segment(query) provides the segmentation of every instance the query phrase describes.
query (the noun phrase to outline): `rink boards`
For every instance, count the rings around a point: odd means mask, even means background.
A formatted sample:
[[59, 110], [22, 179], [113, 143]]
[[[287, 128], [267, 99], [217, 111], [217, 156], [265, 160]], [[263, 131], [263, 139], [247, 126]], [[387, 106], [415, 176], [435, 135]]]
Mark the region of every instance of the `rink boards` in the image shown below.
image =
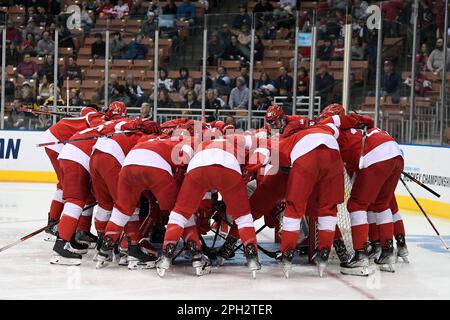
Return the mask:
[[[419, 200], [427, 212], [433, 215], [445, 218], [450, 218], [450, 148], [445, 147], [410, 145], [400, 145], [405, 158], [405, 170], [440, 194], [439, 199], [412, 182], [407, 182], [412, 192]], [[56, 176], [43, 148], [36, 147], [39, 142], [42, 131], [0, 131], [0, 181], [19, 182], [56, 182]], [[403, 185], [399, 184], [396, 194], [399, 207], [403, 209], [417, 211], [417, 207]]]

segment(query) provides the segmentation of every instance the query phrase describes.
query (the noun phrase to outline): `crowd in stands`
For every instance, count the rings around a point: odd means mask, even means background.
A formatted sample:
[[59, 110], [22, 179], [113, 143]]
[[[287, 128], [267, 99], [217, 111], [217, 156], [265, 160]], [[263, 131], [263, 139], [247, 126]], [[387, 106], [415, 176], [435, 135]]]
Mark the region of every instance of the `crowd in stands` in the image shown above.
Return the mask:
[[[291, 103], [294, 90], [294, 41], [297, 14], [300, 33], [311, 32], [314, 10], [318, 29], [317, 72], [314, 78], [309, 72], [310, 47], [300, 47], [298, 54], [299, 65], [296, 91], [298, 96], [308, 96], [312, 78], [315, 79], [315, 90], [323, 105], [341, 100], [342, 71], [332, 67], [334, 61], [344, 61], [344, 24], [352, 23], [352, 61], [366, 62], [359, 84], [374, 83], [377, 53], [376, 31], [367, 28], [368, 6], [377, 1], [347, 0], [333, 0], [317, 1], [313, 7], [305, 7], [307, 1], [285, 0], [273, 1], [259, 0], [255, 1], [242, 1], [234, 14], [228, 14], [228, 22], [208, 28], [207, 51], [207, 80], [205, 84], [206, 107], [212, 109], [246, 110], [251, 95], [254, 110], [265, 110], [275, 96], [285, 96]], [[5, 86], [9, 126], [25, 129], [29, 124], [15, 120], [22, 115], [19, 105], [34, 108], [52, 105], [56, 90], [58, 105], [81, 106], [92, 102], [102, 104], [105, 97], [103, 78], [96, 88], [74, 87], [66, 92], [65, 82], [85, 81], [86, 76], [80, 58], [81, 49], [88, 49], [88, 58], [94, 61], [106, 59], [105, 26], [99, 28], [99, 22], [108, 20], [110, 25], [121, 19], [140, 20], [136, 33], [130, 38], [122, 28], [110, 28], [109, 58], [115, 61], [121, 60], [132, 61], [154, 59], [153, 42], [158, 21], [161, 38], [171, 39], [173, 48], [180, 38], [191, 39], [193, 26], [203, 26], [203, 15], [215, 9], [214, 13], [220, 13], [223, 1], [190, 0], [176, 1], [110, 0], [84, 0], [76, 2], [80, 7], [79, 28], [69, 30], [67, 20], [71, 15], [67, 8], [75, 1], [0, 1], [0, 15], [7, 27], [6, 66], [13, 66], [13, 72], [8, 74]], [[123, 101], [130, 107], [147, 109], [156, 99], [160, 108], [200, 109], [203, 92], [199, 68], [182, 68], [175, 70], [168, 59], [160, 59], [156, 98], [153, 89], [153, 77], [139, 77], [132, 73], [118, 74], [116, 69], [109, 72], [108, 99]], [[419, 18], [420, 47], [415, 58], [418, 64], [415, 89], [418, 96], [426, 96], [433, 88], [429, 73], [437, 73], [450, 63], [450, 54], [445, 64], [443, 56], [443, 0], [420, 0]], [[412, 35], [405, 30], [410, 28], [412, 0], [392, 0], [383, 2], [383, 33], [386, 38], [402, 38], [401, 46], [405, 46]], [[389, 54], [383, 61], [383, 71], [381, 79], [382, 95], [398, 100], [412, 85], [411, 80], [403, 76], [404, 66], [398, 57]], [[54, 31], [59, 30], [59, 48], [72, 48], [72, 54], [60, 57], [58, 73], [54, 75]], [[252, 36], [251, 27], [255, 26], [253, 92], [249, 93]], [[286, 45], [276, 48], [270, 43], [285, 40]], [[43, 120], [34, 121], [35, 129], [44, 126]], [[11, 14], [10, 7], [24, 9]], [[230, 67], [230, 60], [239, 63]], [[407, 51], [400, 47], [402, 55]], [[365, 95], [375, 94], [369, 90]], [[95, 89], [93, 94], [86, 93]]]

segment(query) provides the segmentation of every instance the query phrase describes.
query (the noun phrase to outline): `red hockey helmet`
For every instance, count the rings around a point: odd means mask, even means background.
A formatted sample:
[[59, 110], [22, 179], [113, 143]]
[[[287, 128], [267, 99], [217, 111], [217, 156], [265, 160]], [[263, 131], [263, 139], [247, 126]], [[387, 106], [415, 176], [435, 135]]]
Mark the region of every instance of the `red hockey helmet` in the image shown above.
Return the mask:
[[328, 105], [321, 113], [316, 120], [316, 123], [320, 123], [321, 122], [325, 119], [329, 117], [331, 117], [335, 115], [343, 115], [345, 114], [345, 110], [342, 105], [337, 103], [333, 103], [333, 104]]
[[91, 107], [83, 107], [80, 112], [80, 114], [83, 118], [84, 117], [90, 113], [94, 113], [98, 111], [97, 110]]
[[266, 112], [265, 119], [266, 123], [273, 129], [280, 129], [284, 126], [283, 122], [285, 122], [286, 116], [283, 110], [279, 105], [273, 104], [268, 108]]
[[112, 120], [127, 117], [127, 110], [126, 105], [122, 102], [119, 101], [115, 101], [110, 104], [106, 113], [105, 116], [107, 120]]

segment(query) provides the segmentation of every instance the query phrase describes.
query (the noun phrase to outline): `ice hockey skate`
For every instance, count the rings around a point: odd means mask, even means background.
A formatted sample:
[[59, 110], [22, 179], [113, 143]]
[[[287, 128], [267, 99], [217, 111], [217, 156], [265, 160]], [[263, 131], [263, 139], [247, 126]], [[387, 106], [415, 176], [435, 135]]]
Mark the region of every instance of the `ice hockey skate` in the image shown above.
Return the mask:
[[257, 246], [253, 244], [249, 244], [247, 245], [246, 245], [244, 250], [246, 258], [247, 264], [247, 266], [252, 273], [253, 280], [254, 279], [256, 279], [256, 271], [261, 269], [261, 265], [258, 258], [256, 247]]
[[405, 239], [403, 235], [399, 235], [395, 237], [397, 246], [397, 256], [396, 254], [397, 259], [400, 258], [406, 263], [409, 263], [409, 257], [408, 259], [409, 253], [405, 240]]
[[70, 242], [65, 241], [61, 239], [57, 239], [54, 245], [53, 250], [53, 255], [50, 262], [52, 264], [56, 264], [69, 266], [73, 266], [80, 265], [82, 258], [81, 254], [75, 252], [71, 246]]
[[96, 247], [98, 239], [99, 238], [91, 233], [92, 232], [86, 231], [77, 231], [75, 234], [75, 241], [82, 244], [88, 245], [89, 250], [90, 249], [94, 249]]
[[[46, 236], [44, 239], [44, 241], [51, 242], [55, 242], [57, 238], [58, 228], [58, 224], [55, 224], [55, 225], [49, 228], [45, 229]], [[54, 221], [50, 219], [50, 217], [48, 218], [48, 222], [47, 224], [49, 225], [54, 222]]]
[[374, 263], [378, 265], [381, 271], [392, 272], [390, 273], [395, 272], [395, 260], [394, 251], [393, 240], [387, 240], [385, 244], [382, 249], [381, 253], [378, 259], [376, 259]]
[[161, 256], [159, 258], [156, 263], [156, 270], [158, 274], [160, 277], [164, 277], [166, 271], [169, 269], [172, 264], [172, 259], [173, 261], [174, 254], [176, 247], [175, 245], [170, 243], [171, 244], [168, 244], [166, 248], [162, 250]]
[[338, 257], [341, 263], [343, 263], [347, 262], [350, 258], [350, 254], [349, 254], [345, 245], [344, 241], [340, 240], [336, 240], [333, 242], [333, 246]]
[[211, 262], [208, 257], [205, 256], [200, 249], [196, 249], [195, 242], [191, 241], [187, 244], [189, 250], [192, 261], [192, 265], [196, 271], [196, 275], [199, 276], [205, 275], [211, 273], [212, 269], [212, 265]]
[[[129, 244], [127, 252], [127, 256], [126, 260], [128, 263], [128, 269], [131, 270], [144, 269], [148, 269], [155, 268], [157, 257], [154, 255], [146, 253], [140, 244], [133, 245]], [[120, 266], [120, 260], [119, 263]], [[122, 256], [121, 259], [122, 261]]]
[[368, 257], [370, 261], [373, 261], [379, 258], [380, 255], [382, 250], [381, 245], [382, 244], [378, 241], [373, 241], [375, 242], [371, 242], [369, 248]]
[[292, 262], [295, 252], [294, 250], [287, 250], [286, 252], [281, 255], [280, 260], [281, 258], [281, 263], [284, 275], [287, 278], [289, 278], [291, 269], [292, 269]]
[[96, 267], [98, 269], [104, 268], [108, 266], [113, 260], [114, 250], [114, 240], [107, 236], [103, 239], [102, 245], [99, 251], [98, 251]]
[[324, 272], [327, 266], [330, 252], [328, 249], [322, 249], [318, 251], [313, 258], [313, 262], [317, 265], [319, 277], [323, 277]]
[[366, 250], [356, 250], [352, 258], [348, 261], [340, 264], [340, 272], [343, 274], [348, 275], [363, 276], [367, 276], [374, 272], [374, 270], [370, 268], [368, 256]]
[[218, 255], [218, 265], [223, 265], [225, 261], [225, 260], [233, 258], [235, 255], [234, 251], [237, 240], [236, 238], [230, 236], [226, 238], [226, 240], [222, 246], [219, 250]]

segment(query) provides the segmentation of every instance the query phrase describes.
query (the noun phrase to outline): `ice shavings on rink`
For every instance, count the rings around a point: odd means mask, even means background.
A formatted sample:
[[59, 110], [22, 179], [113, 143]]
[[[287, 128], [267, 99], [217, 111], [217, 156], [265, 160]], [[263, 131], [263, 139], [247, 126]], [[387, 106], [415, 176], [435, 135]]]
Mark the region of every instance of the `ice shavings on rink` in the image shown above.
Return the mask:
[[[316, 267], [305, 263], [306, 258], [295, 259], [290, 279], [284, 279], [281, 269], [275, 261], [260, 252], [260, 259], [263, 266], [256, 279], [252, 281], [250, 273], [244, 265], [244, 258], [241, 253], [221, 267], [214, 268], [211, 274], [198, 278], [189, 262], [181, 256], [167, 273], [164, 279], [158, 277], [155, 270], [145, 270], [129, 271], [125, 268], [113, 265], [97, 271], [92, 261], [93, 251], [84, 256], [81, 267], [70, 267], [49, 265], [53, 243], [43, 242], [44, 234], [39, 235], [0, 254], [0, 299], [176, 299], [348, 299], [450, 299], [450, 279], [448, 271], [450, 266], [450, 252], [444, 249], [425, 219], [417, 214], [402, 212], [405, 222], [411, 264], [398, 263], [394, 274], [377, 272], [367, 278], [340, 275], [337, 260], [332, 260], [325, 278], [318, 278]], [[0, 183], [0, 247], [5, 245], [46, 224], [48, 207], [55, 187], [50, 184], [34, 184]], [[273, 229], [266, 229], [258, 235], [259, 243], [268, 250], [275, 251], [279, 248], [273, 242]], [[434, 218], [434, 222], [446, 240], [450, 242], [450, 221]], [[213, 236], [206, 236], [206, 241], [211, 243]], [[263, 222], [257, 221], [257, 228]]]

